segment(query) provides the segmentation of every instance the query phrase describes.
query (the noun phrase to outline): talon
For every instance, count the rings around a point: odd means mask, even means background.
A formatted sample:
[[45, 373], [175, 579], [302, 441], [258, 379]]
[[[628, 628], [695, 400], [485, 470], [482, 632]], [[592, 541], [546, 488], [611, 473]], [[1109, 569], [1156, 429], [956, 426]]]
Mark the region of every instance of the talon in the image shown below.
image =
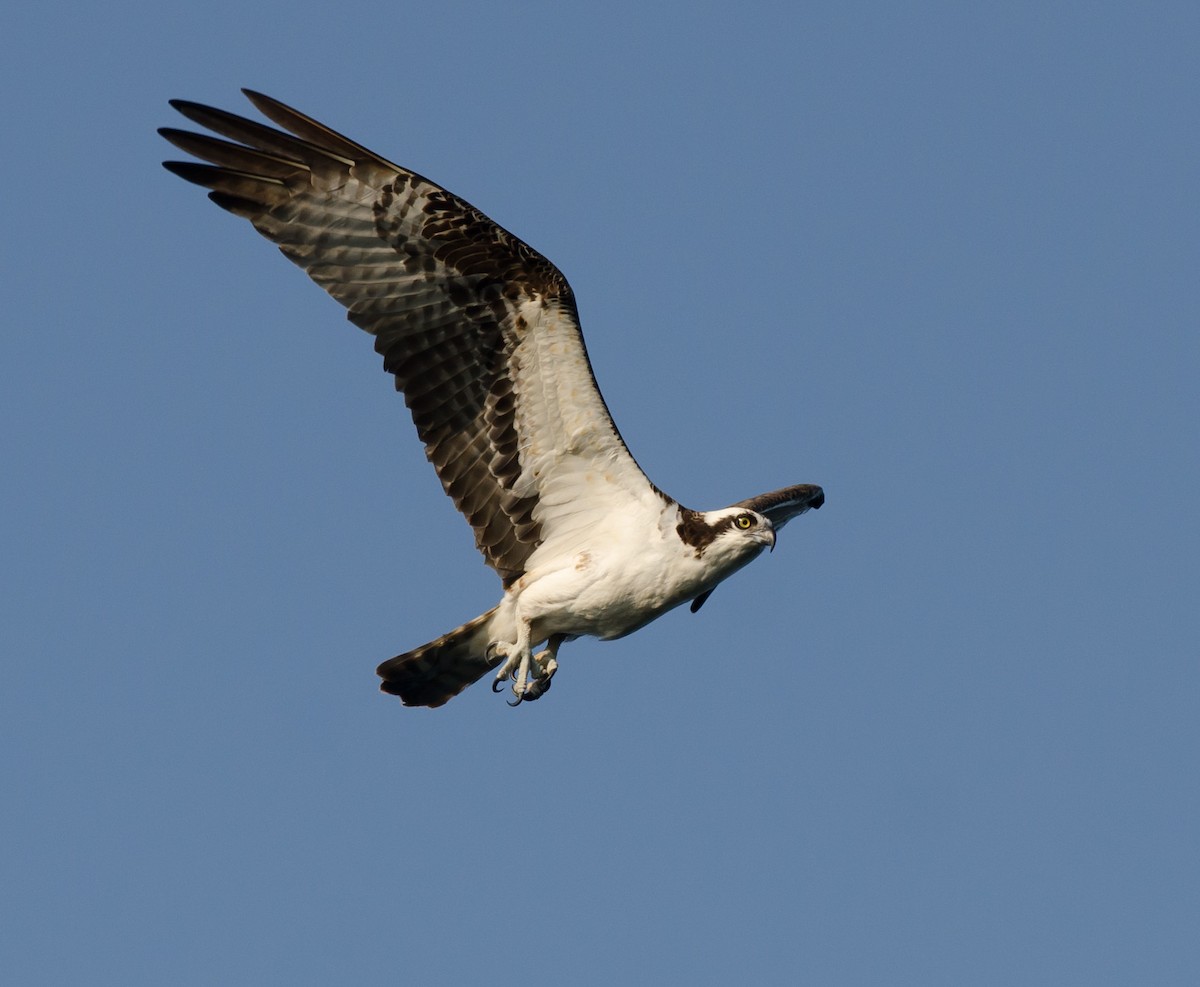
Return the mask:
[[549, 647], [534, 655], [528, 645], [528, 630], [514, 643], [492, 642], [485, 650], [485, 658], [491, 666], [501, 659], [505, 659], [491, 684], [493, 692], [499, 694], [503, 689], [503, 683], [510, 681], [514, 699], [508, 701], [508, 705], [514, 707], [526, 701], [536, 701], [549, 689], [550, 682], [557, 669], [556, 653], [565, 638], [561, 635], [552, 636], [549, 640]]
[[557, 670], [558, 664], [552, 651], [547, 650], [533, 656], [532, 662], [538, 673], [536, 677], [530, 680], [523, 694], [523, 699], [527, 701], [535, 701], [549, 690], [554, 675]]
[[523, 666], [514, 677], [512, 688], [514, 695], [519, 699], [523, 698], [528, 686], [528, 681], [526, 669]]

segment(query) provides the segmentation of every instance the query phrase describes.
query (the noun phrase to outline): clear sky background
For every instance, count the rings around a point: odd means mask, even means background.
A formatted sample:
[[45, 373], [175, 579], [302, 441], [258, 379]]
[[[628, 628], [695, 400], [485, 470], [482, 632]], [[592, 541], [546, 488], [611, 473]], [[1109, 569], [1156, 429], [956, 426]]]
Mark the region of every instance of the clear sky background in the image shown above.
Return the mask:
[[[1197, 72], [1200, 7], [1192, 3], [480, 4], [117, 3], [23, 8], [6, 16], [0, 74], [4, 134], [0, 610], [3, 637], [0, 980], [12, 984], [1194, 984], [1200, 982], [1200, 524], [1200, 150]], [[171, 96], [248, 112], [239, 85], [273, 94], [456, 191], [554, 260], [574, 284], [596, 373], [628, 444], [655, 482], [689, 506], [711, 508], [790, 482], [822, 483], [828, 504], [788, 526], [777, 550], [722, 586], [698, 616], [681, 609], [622, 642], [571, 644], [547, 699], [514, 711], [482, 684], [440, 710], [409, 710], [377, 692], [373, 666], [493, 606], [500, 588], [438, 484], [368, 337], [265, 240], [160, 167]]]

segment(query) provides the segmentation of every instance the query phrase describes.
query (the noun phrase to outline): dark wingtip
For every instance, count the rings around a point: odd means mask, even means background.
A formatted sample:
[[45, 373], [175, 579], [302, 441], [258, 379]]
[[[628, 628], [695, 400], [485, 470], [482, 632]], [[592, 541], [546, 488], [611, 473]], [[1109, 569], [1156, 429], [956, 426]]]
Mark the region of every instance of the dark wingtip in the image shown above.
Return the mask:
[[204, 121], [200, 119], [206, 114], [214, 112], [210, 107], [192, 100], [174, 98], [167, 100], [170, 106], [185, 117], [203, 125]]
[[184, 162], [172, 160], [162, 161], [163, 168], [192, 183], [207, 186], [217, 169], [210, 165], [193, 162]]

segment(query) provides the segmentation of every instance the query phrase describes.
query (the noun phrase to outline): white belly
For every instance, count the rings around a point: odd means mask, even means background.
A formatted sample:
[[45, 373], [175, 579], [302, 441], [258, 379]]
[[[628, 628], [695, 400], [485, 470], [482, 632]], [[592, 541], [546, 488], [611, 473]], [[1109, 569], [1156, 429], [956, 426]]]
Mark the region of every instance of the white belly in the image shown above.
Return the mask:
[[636, 545], [613, 543], [578, 552], [561, 565], [534, 567], [508, 591], [505, 602], [512, 601], [516, 615], [531, 621], [533, 640], [542, 641], [556, 634], [614, 639], [633, 632], [669, 610], [699, 595], [752, 559], [757, 552], [742, 558], [737, 565], [719, 572], [687, 550], [677, 539], [658, 539]]

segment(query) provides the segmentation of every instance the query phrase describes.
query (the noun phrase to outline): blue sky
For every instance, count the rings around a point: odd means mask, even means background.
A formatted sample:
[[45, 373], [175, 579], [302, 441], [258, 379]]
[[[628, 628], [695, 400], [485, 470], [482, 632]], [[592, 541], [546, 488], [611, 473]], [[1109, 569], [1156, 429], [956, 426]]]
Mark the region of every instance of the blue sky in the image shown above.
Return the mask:
[[[117, 2], [101, 8], [30, 8], [9, 20], [0, 67], [6, 152], [0, 522], [0, 622], [3, 632], [0, 979], [21, 984], [461, 984], [465, 983], [1188, 984], [1200, 981], [1198, 526], [1200, 257], [1195, 4], [607, 5], [178, 5]], [[569, 645], [547, 699], [513, 711], [483, 685], [436, 711], [406, 709], [377, 692], [373, 666], [491, 607], [500, 589], [439, 486], [367, 337], [265, 241], [160, 167], [171, 96], [247, 111], [240, 85], [271, 93], [458, 192], [556, 261], [575, 287], [596, 375], [627, 442], [653, 480], [691, 507], [715, 507], [788, 482], [822, 483], [828, 505], [789, 526], [776, 550], [721, 587], [698, 616], [679, 610], [622, 642]]]

